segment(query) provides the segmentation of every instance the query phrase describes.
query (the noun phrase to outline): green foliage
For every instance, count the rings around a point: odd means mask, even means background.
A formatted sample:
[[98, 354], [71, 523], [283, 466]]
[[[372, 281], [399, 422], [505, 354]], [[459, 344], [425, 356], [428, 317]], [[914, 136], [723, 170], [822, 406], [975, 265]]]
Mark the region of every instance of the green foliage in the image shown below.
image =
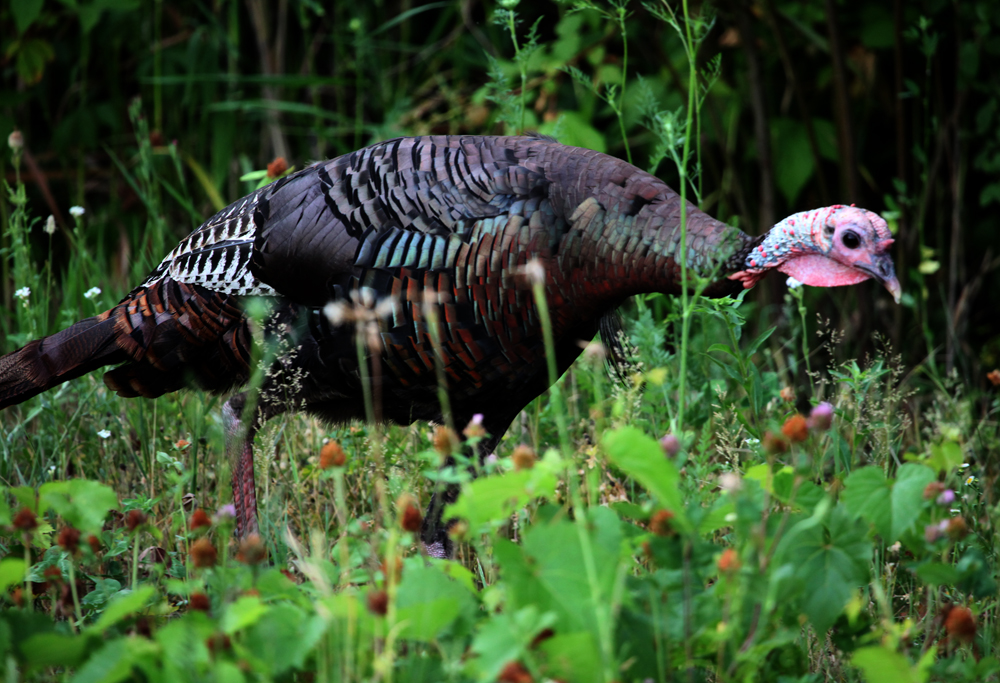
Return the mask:
[[[981, 313], [997, 291], [991, 206], [998, 198], [1000, 88], [984, 67], [1000, 53], [995, 2], [904, 4], [899, 21], [884, 7], [837, 3], [843, 45], [832, 44], [821, 5], [775, 2], [756, 7], [744, 36], [730, 7], [615, 2], [458, 4], [279, 3], [255, 25], [254, 2], [139, 9], [133, 0], [49, 3], [19, 0], [0, 10], [5, 60], [0, 135], [19, 127], [28, 143], [4, 161], [1, 324], [9, 348], [107, 308], [205, 216], [273, 178], [262, 168], [278, 154], [299, 165], [402, 133], [515, 133], [530, 129], [662, 171], [670, 184], [718, 217], [756, 227], [769, 182], [778, 215], [840, 200], [887, 206], [907, 295], [897, 324], [865, 288], [710, 301], [647, 296], [632, 305], [626, 325], [637, 365], [625, 383], [609, 378], [598, 356], [569, 370], [552, 398], [529, 406], [498, 449], [496, 469], [472, 481], [463, 469], [440, 472], [429, 427], [327, 426], [290, 417], [258, 437], [258, 478], [268, 565], [245, 564], [224, 516], [210, 513], [230, 500], [217, 399], [195, 392], [130, 403], [109, 395], [97, 378], [82, 378], [0, 414], [0, 647], [9, 680], [511, 680], [519, 669], [539, 681], [986, 681], [998, 678], [996, 453], [1000, 451], [999, 402], [981, 376], [1000, 361], [996, 322]], [[444, 481], [460, 482], [462, 494], [446, 513], [459, 519], [460, 561], [427, 561], [413, 533], [402, 531], [390, 501], [411, 492], [423, 500]], [[805, 442], [779, 436], [794, 407], [783, 389], [835, 405], [833, 429], [810, 427]], [[863, 183], [857, 197], [835, 184], [850, 131]], [[337, 438], [350, 456], [346, 467], [324, 472], [316, 457], [326, 437]], [[833, 52], [847, 63], [848, 127], [835, 107]], [[508, 454], [521, 438], [545, 455], [531, 469], [513, 470]], [[948, 629], [947, 615], [957, 606], [971, 608], [976, 627], [970, 641]], [[204, 537], [220, 551], [214, 567], [195, 567], [190, 547]], [[868, 340], [867, 328], [887, 331], [903, 358]], [[209, 510], [211, 528], [191, 531], [188, 520], [197, 506]], [[83, 532], [77, 550], [59, 546], [66, 526]], [[34, 530], [13, 526], [24, 508], [40, 516]], [[950, 196], [944, 173], [983, 208]], [[670, 432], [681, 449], [668, 457], [656, 438]], [[130, 531], [122, 513], [147, 513], [149, 522]], [[897, 45], [903, 58], [899, 88], [890, 75]], [[757, 51], [759, 82], [750, 79], [751, 43]], [[763, 165], [764, 134], [770, 136], [771, 166]], [[814, 349], [817, 314], [826, 339]]]

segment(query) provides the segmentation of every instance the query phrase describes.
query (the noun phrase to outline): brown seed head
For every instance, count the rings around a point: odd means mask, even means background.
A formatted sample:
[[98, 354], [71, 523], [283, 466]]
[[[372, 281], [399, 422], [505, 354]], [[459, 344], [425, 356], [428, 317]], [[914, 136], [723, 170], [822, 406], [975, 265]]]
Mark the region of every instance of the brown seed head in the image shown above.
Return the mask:
[[926, 500], [934, 500], [946, 490], [946, 487], [944, 483], [937, 481], [933, 481], [927, 484], [923, 492], [923, 498]]
[[287, 161], [282, 157], [276, 157], [272, 162], [267, 165], [267, 177], [272, 179], [277, 178], [287, 172], [288, 168]]
[[497, 679], [498, 683], [532, 683], [533, 679], [528, 671], [520, 662], [513, 661], [506, 664], [500, 673]]
[[537, 459], [536, 452], [528, 445], [524, 444], [520, 444], [513, 450], [512, 459], [516, 471], [532, 469]]
[[969, 531], [967, 523], [963, 517], [954, 517], [949, 520], [946, 532], [949, 537], [953, 540], [959, 540], [966, 537], [968, 535]]
[[948, 634], [952, 637], [965, 642], [971, 642], [975, 635], [977, 627], [975, 619], [973, 614], [969, 608], [962, 606], [953, 606], [947, 614], [945, 621], [945, 628]]
[[404, 494], [397, 503], [397, 510], [399, 510], [399, 518], [401, 527], [406, 531], [411, 532], [417, 532], [421, 529], [423, 518], [420, 510], [412, 496]]
[[202, 537], [195, 541], [190, 548], [190, 556], [195, 567], [202, 568], [208, 568], [214, 566], [217, 560], [217, 550], [210, 540], [206, 537]]
[[764, 435], [762, 442], [765, 451], [770, 454], [780, 454], [786, 452], [790, 446], [788, 442], [782, 435], [776, 435], [769, 431], [766, 431]]
[[453, 451], [458, 443], [457, 435], [445, 426], [440, 425], [436, 427], [434, 435], [434, 444], [435, 448], [441, 455], [446, 456], [450, 455]]
[[726, 548], [720, 556], [717, 563], [719, 571], [725, 574], [731, 574], [735, 573], [740, 569], [741, 565], [737, 552], [731, 548]]
[[210, 608], [210, 602], [209, 598], [205, 593], [199, 592], [193, 592], [189, 598], [189, 609], [204, 612], [209, 612]]
[[88, 534], [87, 542], [92, 552], [96, 555], [100, 551], [101, 547], [100, 541], [98, 537], [94, 534]]
[[78, 551], [80, 538], [80, 531], [72, 527], [64, 527], [60, 532], [58, 539], [58, 545], [68, 552], [74, 554]]
[[226, 651], [231, 648], [231, 641], [229, 637], [222, 633], [215, 633], [206, 640], [206, 645], [212, 655], [214, 655], [218, 652]]
[[237, 554], [237, 560], [248, 565], [254, 566], [266, 560], [267, 556], [267, 551], [265, 545], [258, 534], [253, 534], [241, 540]]
[[665, 455], [672, 458], [676, 456], [681, 451], [681, 443], [677, 436], [673, 434], [667, 434], [660, 439], [660, 445]]
[[202, 508], [197, 508], [192, 514], [189, 520], [189, 530], [194, 531], [203, 528], [207, 528], [211, 527], [211, 521], [208, 515]]
[[346, 462], [346, 454], [338, 442], [334, 440], [330, 440], [323, 445], [320, 455], [320, 467], [323, 469], [329, 469], [333, 467], [343, 467]]
[[63, 579], [62, 573], [59, 567], [53, 565], [48, 567], [44, 570], [43, 575], [47, 582], [59, 583]]
[[388, 595], [386, 591], [382, 590], [373, 590], [368, 593], [367, 598], [367, 606], [370, 612], [378, 616], [384, 616], [388, 610]]
[[187, 448], [190, 444], [190, 442], [184, 439], [180, 439], [174, 444], [176, 449], [181, 450]]
[[661, 536], [668, 536], [673, 535], [674, 531], [672, 527], [672, 521], [674, 514], [668, 510], [659, 510], [651, 516], [649, 527], [654, 534]]
[[38, 527], [37, 517], [33, 511], [26, 507], [24, 507], [14, 516], [13, 523], [14, 528], [24, 532], [29, 532]]
[[800, 442], [805, 441], [808, 437], [808, 425], [805, 417], [799, 414], [794, 414], [787, 419], [782, 427], [782, 432], [791, 442]]
[[147, 519], [146, 515], [140, 510], [134, 509], [129, 511], [126, 517], [126, 526], [129, 532], [134, 532], [146, 523]]
[[463, 433], [468, 439], [485, 437], [487, 433], [482, 423], [484, 417], [480, 414], [476, 414], [470, 421], [463, 431]]
[[552, 628], [545, 628], [536, 635], [533, 639], [530, 645], [530, 648], [534, 649], [543, 642], [548, 639], [554, 636], [556, 634]]
[[24, 602], [25, 602], [22, 588], [18, 585], [13, 592], [12, 599], [15, 605], [20, 608], [24, 608]]
[[794, 401], [795, 397], [795, 391], [790, 387], [786, 386], [780, 390], [780, 396], [783, 401], [790, 402]]
[[1000, 386], [1000, 369], [995, 369], [990, 372], [987, 375], [988, 380], [995, 386]]

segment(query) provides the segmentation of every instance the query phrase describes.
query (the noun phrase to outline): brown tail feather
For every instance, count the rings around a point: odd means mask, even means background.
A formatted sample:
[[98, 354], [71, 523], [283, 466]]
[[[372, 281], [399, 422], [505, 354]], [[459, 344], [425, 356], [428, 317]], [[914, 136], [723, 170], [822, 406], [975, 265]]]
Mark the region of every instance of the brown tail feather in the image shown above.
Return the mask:
[[31, 342], [24, 347], [0, 358], [0, 408], [20, 403], [63, 382], [76, 378], [103, 366], [129, 360], [129, 355], [117, 345], [114, 317], [108, 311], [97, 316], [85, 319], [57, 333]]

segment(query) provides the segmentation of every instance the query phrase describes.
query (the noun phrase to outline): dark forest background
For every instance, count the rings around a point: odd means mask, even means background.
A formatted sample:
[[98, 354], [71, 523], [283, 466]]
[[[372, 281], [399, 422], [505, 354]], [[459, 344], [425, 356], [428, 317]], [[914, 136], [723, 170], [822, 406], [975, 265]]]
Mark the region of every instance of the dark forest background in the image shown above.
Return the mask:
[[[0, 7], [0, 134], [22, 131], [25, 147], [20, 169], [36, 224], [30, 235], [33, 259], [48, 259], [49, 238], [40, 227], [50, 213], [59, 227], [50, 245], [56, 279], [73, 243], [70, 205], [86, 207], [86, 239], [95, 249], [102, 285], [123, 294], [180, 238], [216, 210], [254, 188], [259, 180], [240, 178], [282, 156], [295, 168], [392, 136], [429, 133], [513, 133], [522, 125], [649, 166], [661, 138], [650, 129], [649, 113], [680, 111], [686, 100], [689, 72], [683, 43], [663, 16], [673, 5], [600, 4], [592, 8], [549, 2], [322, 2], [314, 0], [172, 2], [124, 0], [15, 0]], [[872, 351], [876, 332], [888, 337], [908, 368], [955, 369], [966, 384], [986, 388], [986, 373], [1000, 365], [1000, 247], [995, 216], [1000, 200], [1000, 2], [763, 0], [690, 5], [706, 31], [694, 58], [707, 93], [699, 120], [700, 172], [695, 182], [704, 210], [755, 235], [787, 214], [833, 203], [855, 203], [885, 215], [896, 234], [895, 256], [905, 296], [901, 307], [874, 285], [808, 292], [809, 308], [844, 330], [843, 358]], [[5, 258], [2, 285], [4, 328], [10, 332], [16, 280]], [[754, 296], [777, 316], [785, 284], [775, 277]], [[496, 9], [516, 9], [517, 49]], [[664, 160], [655, 171], [676, 187], [677, 170]], [[16, 174], [5, 148], [0, 173], [12, 185]], [[5, 247], [11, 206], [0, 196]], [[155, 178], [142, 178], [144, 155], [151, 158]], [[70, 299], [52, 302], [53, 311], [77, 306]], [[524, 115], [509, 114], [523, 99]]]

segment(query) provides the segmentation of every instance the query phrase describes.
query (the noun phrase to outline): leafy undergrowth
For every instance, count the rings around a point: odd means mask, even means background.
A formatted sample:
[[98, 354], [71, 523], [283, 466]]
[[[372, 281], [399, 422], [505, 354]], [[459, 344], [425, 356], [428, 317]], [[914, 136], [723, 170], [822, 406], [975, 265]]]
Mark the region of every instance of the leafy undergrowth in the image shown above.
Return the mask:
[[[625, 386], [608, 378], [598, 348], [562, 380], [570, 439], [559, 449], [553, 402], [539, 401], [524, 412], [479, 478], [437, 468], [452, 439], [429, 425], [378, 431], [359, 425], [328, 432], [315, 422], [291, 418], [258, 438], [263, 537], [235, 542], [214, 415], [198, 393], [144, 403], [119, 401], [87, 379], [19, 409], [23, 422], [4, 436], [8, 450], [33, 454], [14, 462], [47, 483], [6, 488], [0, 507], [2, 533], [0, 646], [15, 679], [76, 681], [165, 680], [634, 681], [997, 680], [996, 506], [987, 455], [997, 449], [996, 399], [989, 420], [969, 422], [969, 403], [947, 386], [923, 403], [903, 394], [891, 357], [836, 366], [814, 376], [829, 399], [803, 418], [779, 392], [779, 373], [743, 354], [765, 342], [716, 347], [693, 365], [703, 390], [690, 412], [697, 430], [661, 437], [672, 386], [663, 332], [642, 301], [630, 334], [645, 361]], [[462, 480], [463, 495], [445, 514], [457, 518], [458, 561], [429, 560], [419, 553], [419, 503], [440, 480]], [[713, 305], [694, 344], [739, 334], [738, 301]], [[55, 480], [68, 469], [91, 477]], [[465, 430], [471, 441], [481, 436], [475, 423]]]

